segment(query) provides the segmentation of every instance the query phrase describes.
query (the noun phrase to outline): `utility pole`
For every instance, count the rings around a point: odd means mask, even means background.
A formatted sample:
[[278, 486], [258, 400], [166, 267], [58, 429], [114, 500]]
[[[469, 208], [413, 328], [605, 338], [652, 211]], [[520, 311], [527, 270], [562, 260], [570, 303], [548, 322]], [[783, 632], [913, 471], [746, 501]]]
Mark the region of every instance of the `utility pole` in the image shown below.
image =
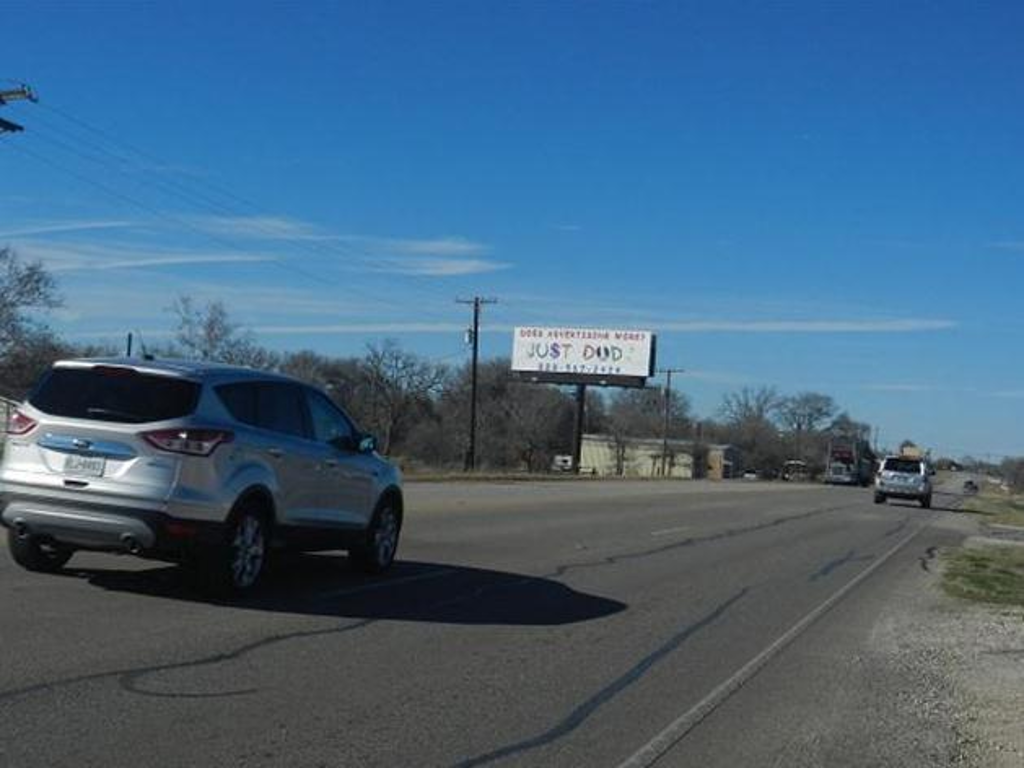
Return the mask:
[[661, 474], [664, 478], [667, 473], [668, 441], [668, 437], [670, 417], [670, 412], [672, 377], [673, 373], [681, 373], [685, 370], [681, 368], [666, 368], [659, 371], [666, 374], [667, 378], [664, 394], [664, 408], [663, 431], [661, 466]]
[[[11, 89], [0, 89], [0, 106], [5, 106], [8, 102], [18, 100], [27, 100], [33, 102], [38, 101], [37, 97], [33, 91], [28, 86], [23, 84], [17, 88]], [[23, 126], [4, 119], [0, 117], [0, 134], [7, 132], [19, 132], [23, 130]]]
[[473, 315], [472, 328], [468, 331], [472, 346], [471, 381], [471, 392], [468, 449], [466, 453], [464, 467], [465, 471], [473, 471], [476, 467], [476, 423], [478, 378], [479, 332], [480, 313], [482, 305], [497, 303], [497, 299], [476, 296], [471, 299], [456, 299], [456, 303], [472, 305], [473, 309]]

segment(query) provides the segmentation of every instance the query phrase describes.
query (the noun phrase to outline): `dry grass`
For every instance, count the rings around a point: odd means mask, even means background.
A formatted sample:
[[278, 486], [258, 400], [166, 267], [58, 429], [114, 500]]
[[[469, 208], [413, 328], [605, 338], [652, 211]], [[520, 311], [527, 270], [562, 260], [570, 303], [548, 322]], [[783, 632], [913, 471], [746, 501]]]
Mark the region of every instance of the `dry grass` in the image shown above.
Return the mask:
[[995, 604], [1024, 606], [1024, 546], [990, 546], [979, 548], [962, 548], [945, 555], [945, 567], [943, 577], [943, 587], [948, 594], [975, 601]]
[[983, 516], [986, 523], [991, 523], [1024, 527], [1024, 496], [1003, 491], [996, 488], [984, 488], [978, 495], [966, 498], [962, 506], [963, 511]]

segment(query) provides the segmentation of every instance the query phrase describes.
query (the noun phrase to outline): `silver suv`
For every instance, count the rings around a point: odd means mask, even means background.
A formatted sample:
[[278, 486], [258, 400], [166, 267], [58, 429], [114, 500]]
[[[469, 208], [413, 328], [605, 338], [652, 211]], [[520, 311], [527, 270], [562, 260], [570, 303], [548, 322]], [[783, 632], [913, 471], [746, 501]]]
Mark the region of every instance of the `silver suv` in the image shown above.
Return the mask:
[[389, 567], [395, 556], [402, 522], [403, 500], [399, 471], [376, 453], [374, 438], [364, 434], [323, 392], [287, 377], [207, 363], [124, 359], [58, 361], [42, 378], [28, 398], [8, 419], [6, 446], [0, 470], [0, 514], [12, 556], [21, 566], [34, 571], [58, 571], [77, 549], [119, 552], [181, 562], [206, 585], [220, 591], [247, 592], [258, 584], [272, 550], [291, 548], [306, 550], [346, 549], [362, 569], [376, 573]]
[[927, 461], [918, 458], [899, 456], [888, 456], [882, 462], [875, 481], [874, 499], [875, 503], [884, 503], [889, 498], [896, 498], [918, 500], [923, 508], [931, 508], [933, 491], [931, 477], [933, 473]]

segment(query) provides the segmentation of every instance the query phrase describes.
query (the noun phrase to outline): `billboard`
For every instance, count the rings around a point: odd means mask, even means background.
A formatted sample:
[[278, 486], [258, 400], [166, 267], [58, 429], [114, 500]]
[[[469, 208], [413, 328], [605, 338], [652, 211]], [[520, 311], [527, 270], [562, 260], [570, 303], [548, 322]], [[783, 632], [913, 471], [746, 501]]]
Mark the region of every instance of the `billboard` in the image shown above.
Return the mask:
[[655, 363], [655, 335], [649, 331], [636, 330], [522, 326], [513, 328], [512, 373], [519, 380], [623, 386], [644, 386], [647, 378], [654, 375]]

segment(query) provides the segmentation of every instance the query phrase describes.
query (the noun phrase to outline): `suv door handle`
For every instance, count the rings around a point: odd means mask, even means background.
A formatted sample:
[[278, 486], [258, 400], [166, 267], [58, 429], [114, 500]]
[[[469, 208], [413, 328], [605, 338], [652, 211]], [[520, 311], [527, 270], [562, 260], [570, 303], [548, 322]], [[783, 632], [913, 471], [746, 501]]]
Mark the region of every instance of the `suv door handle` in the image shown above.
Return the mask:
[[282, 449], [274, 447], [266, 448], [266, 453], [275, 458], [280, 458], [284, 455], [284, 451]]
[[338, 462], [333, 459], [328, 459], [323, 462], [323, 466], [330, 469], [336, 468], [338, 466]]

